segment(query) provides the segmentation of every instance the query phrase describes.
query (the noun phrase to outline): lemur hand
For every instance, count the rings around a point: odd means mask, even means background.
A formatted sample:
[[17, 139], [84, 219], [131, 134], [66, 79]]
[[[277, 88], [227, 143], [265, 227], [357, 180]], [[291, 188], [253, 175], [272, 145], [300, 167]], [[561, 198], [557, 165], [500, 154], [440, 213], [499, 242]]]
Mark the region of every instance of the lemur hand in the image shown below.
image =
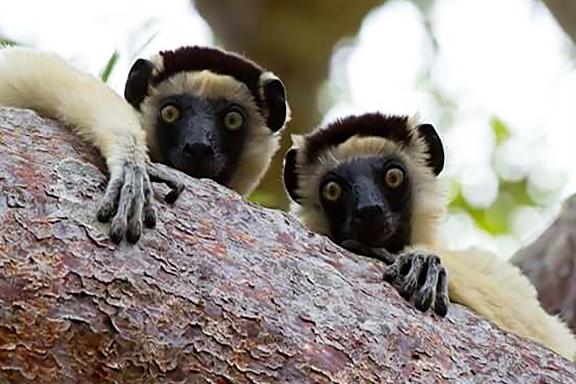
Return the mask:
[[156, 212], [153, 206], [151, 180], [165, 183], [172, 189], [165, 197], [166, 202], [173, 203], [178, 197], [184, 187], [183, 183], [174, 175], [160, 168], [155, 164], [133, 161], [124, 161], [122, 165], [111, 169], [109, 182], [97, 213], [98, 220], [102, 222], [108, 222], [111, 218], [110, 237], [113, 242], [119, 243], [125, 235], [128, 241], [134, 243], [138, 241], [142, 233], [143, 222], [147, 228], [153, 228], [156, 224]]
[[416, 308], [422, 311], [425, 311], [432, 307], [435, 313], [443, 317], [447, 314], [449, 301], [447, 279], [447, 274], [445, 268], [441, 265], [441, 261], [439, 257], [435, 255], [417, 251], [410, 251], [396, 256], [396, 260], [388, 267], [384, 274], [384, 279], [394, 285], [398, 290], [401, 296], [409, 301], [413, 301]]

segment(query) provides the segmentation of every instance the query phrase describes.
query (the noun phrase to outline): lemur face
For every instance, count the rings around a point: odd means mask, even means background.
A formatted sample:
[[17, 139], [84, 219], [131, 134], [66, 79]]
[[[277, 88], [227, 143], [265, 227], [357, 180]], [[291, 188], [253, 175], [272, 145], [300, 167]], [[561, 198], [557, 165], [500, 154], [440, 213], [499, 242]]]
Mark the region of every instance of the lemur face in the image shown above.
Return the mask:
[[202, 98], [186, 94], [167, 96], [158, 102], [156, 122], [158, 128], [155, 133], [158, 146], [157, 155], [165, 164], [182, 171], [192, 176], [210, 178], [222, 184], [228, 182], [231, 176], [230, 171], [236, 168], [236, 164], [245, 141], [250, 123], [248, 110], [244, 106], [232, 100], [218, 99], [214, 100]]
[[328, 236], [341, 245], [355, 243], [374, 248], [384, 248], [391, 252], [397, 252], [410, 244], [427, 241], [436, 235], [437, 220], [441, 217], [444, 209], [443, 188], [436, 178], [444, 167], [444, 151], [440, 138], [431, 124], [418, 124], [405, 116], [393, 116], [376, 113], [345, 117], [317, 129], [304, 136], [293, 136], [294, 146], [286, 153], [283, 176], [286, 190], [293, 201], [292, 210], [308, 229]]
[[318, 195], [329, 226], [332, 239], [339, 244], [347, 240], [354, 240], [372, 247], [385, 248], [393, 252], [397, 252], [406, 246], [410, 240], [411, 202], [411, 186], [408, 171], [400, 159], [394, 156], [380, 157], [373, 156], [353, 159], [343, 163], [323, 175], [320, 180]]
[[139, 112], [143, 127], [147, 133], [147, 139], [151, 158], [198, 178], [210, 178], [243, 194], [248, 194], [256, 185], [267, 169], [273, 155], [279, 146], [279, 132], [290, 116], [283, 84], [276, 76], [243, 57], [213, 48], [197, 47], [184, 47], [176, 50], [161, 52], [150, 60], [139, 59], [133, 66], [126, 84], [125, 97]]

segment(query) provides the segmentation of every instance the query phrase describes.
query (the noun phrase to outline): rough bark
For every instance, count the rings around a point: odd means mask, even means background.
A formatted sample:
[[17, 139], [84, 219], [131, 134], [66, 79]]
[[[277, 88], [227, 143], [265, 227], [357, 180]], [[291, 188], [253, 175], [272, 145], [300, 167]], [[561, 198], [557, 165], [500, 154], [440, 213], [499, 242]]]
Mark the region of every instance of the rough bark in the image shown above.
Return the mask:
[[[192, 0], [200, 13], [205, 18], [224, 47], [243, 53], [270, 69], [281, 77], [286, 86], [293, 117], [289, 125], [291, 133], [301, 133], [306, 132], [318, 124], [321, 115], [318, 109], [318, 90], [327, 79], [334, 46], [343, 39], [355, 35], [367, 13], [376, 6], [383, 4], [386, 0], [316, 0], [312, 2], [305, 0], [275, 1], [263, 0]], [[287, 134], [282, 141], [282, 149], [274, 159], [270, 169], [257, 191], [259, 201], [270, 207], [288, 208], [288, 200], [281, 185], [277, 181], [281, 176], [282, 154], [291, 144]]]
[[[97, 154], [56, 124], [27, 111], [0, 109], [0, 346], [0, 383], [267, 383], [532, 382], [563, 383], [576, 382], [576, 366], [544, 348], [500, 330], [462, 308], [454, 305], [445, 319], [416, 311], [380, 280], [384, 268], [379, 262], [347, 253], [323, 237], [308, 233], [290, 215], [243, 202], [237, 194], [211, 182], [184, 177], [187, 189], [173, 207], [160, 203], [158, 229], [146, 231], [138, 245], [114, 245], [107, 240], [106, 227], [95, 220], [94, 209], [106, 183]], [[162, 195], [163, 187], [156, 186], [157, 199]]]
[[512, 262], [522, 269], [535, 286], [541, 303], [550, 313], [559, 314], [568, 323], [572, 330], [576, 332], [576, 194], [566, 201], [559, 217], [536, 241], [520, 251], [512, 258]]

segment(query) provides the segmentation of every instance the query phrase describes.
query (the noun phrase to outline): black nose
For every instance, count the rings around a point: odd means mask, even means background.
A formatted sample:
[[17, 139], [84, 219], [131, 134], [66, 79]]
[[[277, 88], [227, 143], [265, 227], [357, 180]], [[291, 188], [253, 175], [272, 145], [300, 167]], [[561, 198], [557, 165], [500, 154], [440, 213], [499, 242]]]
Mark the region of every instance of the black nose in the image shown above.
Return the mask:
[[206, 158], [213, 157], [214, 152], [211, 146], [207, 144], [201, 143], [189, 143], [184, 146], [184, 151], [191, 156], [198, 158]]
[[356, 216], [357, 220], [360, 221], [373, 220], [382, 217], [384, 212], [382, 206], [378, 205], [369, 205], [363, 206], [358, 208]]

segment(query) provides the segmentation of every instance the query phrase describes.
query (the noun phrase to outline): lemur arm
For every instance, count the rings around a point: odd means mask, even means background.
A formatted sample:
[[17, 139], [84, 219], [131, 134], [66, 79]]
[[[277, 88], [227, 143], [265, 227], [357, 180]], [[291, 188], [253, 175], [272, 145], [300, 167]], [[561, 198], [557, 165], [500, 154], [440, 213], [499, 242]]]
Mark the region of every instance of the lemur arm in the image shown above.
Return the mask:
[[471, 249], [463, 251], [450, 251], [443, 249], [427, 248], [429, 252], [439, 256], [448, 273], [448, 288], [450, 300], [466, 306], [504, 329], [525, 337], [535, 340], [571, 360], [576, 356], [576, 339], [567, 327], [563, 325], [560, 319], [547, 313], [541, 306], [537, 298], [537, 293], [534, 287], [518, 268], [503, 260], [499, 260], [496, 255], [477, 249]]
[[139, 238], [142, 230], [142, 223], [150, 227], [155, 226], [156, 216], [152, 203], [152, 191], [147, 169], [147, 150], [145, 136], [137, 114], [127, 102], [98, 79], [76, 69], [56, 54], [17, 47], [0, 49], [0, 105], [32, 109], [46, 116], [62, 121], [81, 137], [97, 147], [106, 161], [110, 175], [110, 180], [103, 199], [98, 210], [98, 220], [105, 221], [112, 219], [110, 230], [111, 239], [116, 242], [120, 241], [126, 232], [128, 240], [135, 241]]

